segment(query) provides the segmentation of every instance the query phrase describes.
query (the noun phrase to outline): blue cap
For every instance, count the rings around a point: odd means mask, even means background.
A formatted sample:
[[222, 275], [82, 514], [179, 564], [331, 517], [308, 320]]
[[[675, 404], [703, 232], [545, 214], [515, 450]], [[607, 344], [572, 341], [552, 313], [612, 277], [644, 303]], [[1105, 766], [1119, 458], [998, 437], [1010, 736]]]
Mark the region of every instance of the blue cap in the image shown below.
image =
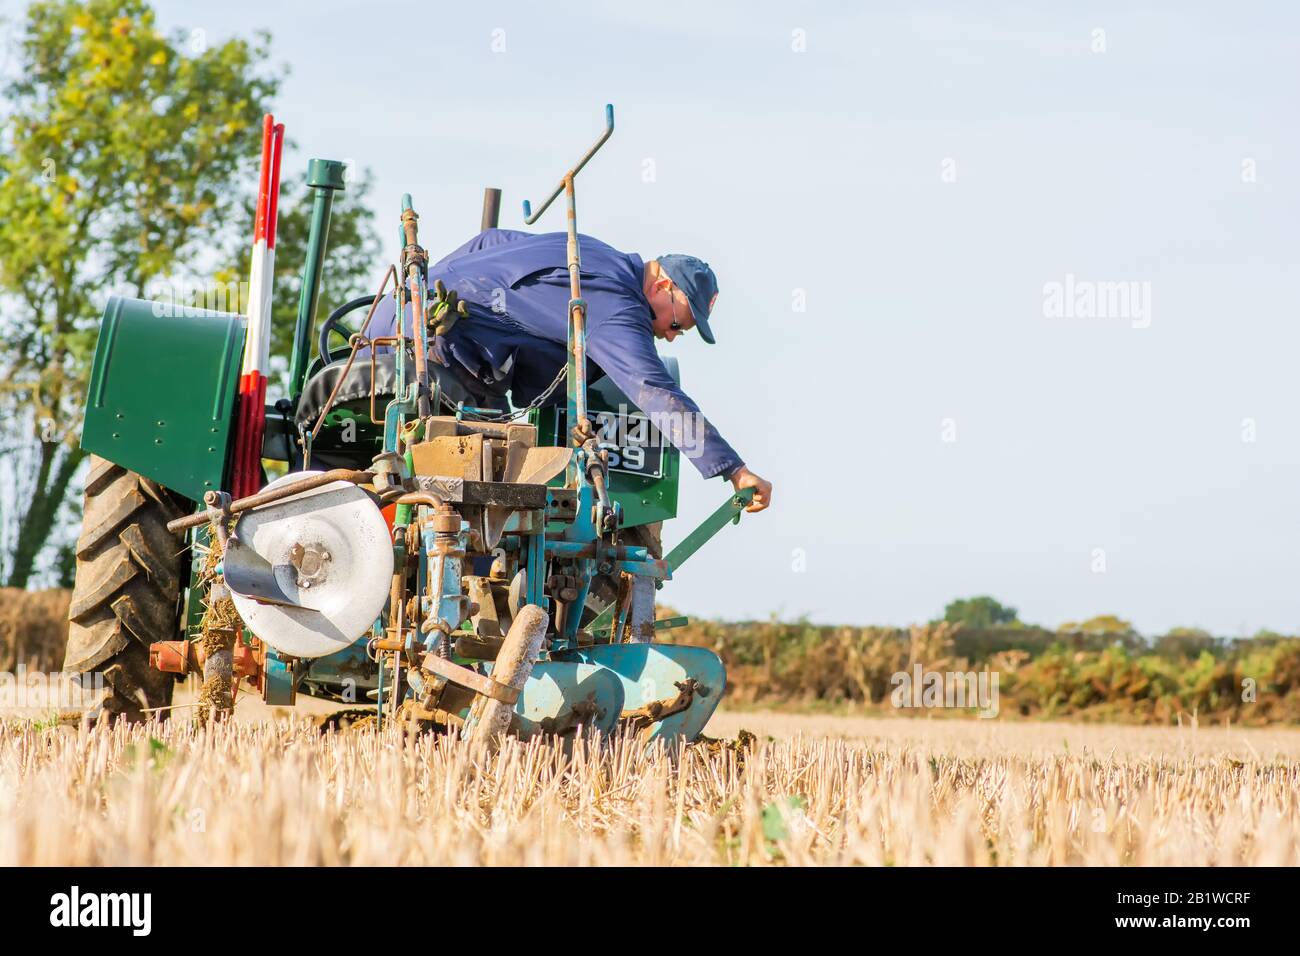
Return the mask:
[[695, 324], [704, 340], [710, 344], [716, 344], [708, 319], [718, 292], [718, 285], [716, 277], [709, 265], [701, 260], [690, 255], [670, 254], [658, 257], [657, 261], [664, 274], [686, 295]]

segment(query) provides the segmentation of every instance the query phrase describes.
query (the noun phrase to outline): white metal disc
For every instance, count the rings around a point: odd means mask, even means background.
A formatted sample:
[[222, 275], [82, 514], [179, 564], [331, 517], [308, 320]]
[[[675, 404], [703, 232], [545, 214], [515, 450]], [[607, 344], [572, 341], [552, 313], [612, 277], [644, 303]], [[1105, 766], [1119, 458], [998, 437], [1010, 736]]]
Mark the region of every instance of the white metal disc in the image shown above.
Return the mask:
[[[250, 548], [272, 567], [277, 588], [302, 607], [263, 602], [232, 591], [233, 600], [243, 620], [256, 636], [287, 656], [313, 659], [343, 650], [364, 634], [380, 614], [389, 593], [393, 568], [393, 553], [390, 532], [379, 509], [367, 495], [352, 483], [338, 481], [240, 515], [233, 532], [243, 546]], [[266, 487], [271, 488], [322, 472], [308, 471], [287, 474]], [[225, 560], [235, 559], [238, 549], [231, 550]]]

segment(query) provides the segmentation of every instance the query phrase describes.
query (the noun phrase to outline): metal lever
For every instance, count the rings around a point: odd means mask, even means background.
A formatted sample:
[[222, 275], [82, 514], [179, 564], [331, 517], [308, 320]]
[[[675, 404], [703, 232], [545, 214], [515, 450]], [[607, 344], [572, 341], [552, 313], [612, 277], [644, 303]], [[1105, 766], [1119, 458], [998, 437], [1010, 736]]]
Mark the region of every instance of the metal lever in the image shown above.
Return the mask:
[[745, 508], [752, 502], [756, 490], [752, 488], [745, 488], [736, 492], [684, 539], [663, 559], [675, 571], [714, 535], [729, 523], [738, 524]]
[[567, 172], [554, 190], [535, 214], [532, 213], [530, 200], [523, 200], [524, 223], [531, 226], [543, 215], [558, 196], [564, 191], [566, 183], [579, 172], [611, 136], [614, 129], [614, 113], [612, 104], [607, 104], [605, 108], [606, 116], [606, 126], [605, 130], [595, 143], [574, 167]]
[[397, 326], [401, 335], [404, 312], [403, 291], [411, 303], [416, 379], [417, 411], [421, 418], [431, 415], [433, 410], [426, 350], [425, 306], [427, 301], [428, 254], [418, 243], [418, 215], [414, 210], [410, 193], [402, 196], [401, 235], [404, 244], [401, 258], [404, 286], [400, 286], [397, 304]]

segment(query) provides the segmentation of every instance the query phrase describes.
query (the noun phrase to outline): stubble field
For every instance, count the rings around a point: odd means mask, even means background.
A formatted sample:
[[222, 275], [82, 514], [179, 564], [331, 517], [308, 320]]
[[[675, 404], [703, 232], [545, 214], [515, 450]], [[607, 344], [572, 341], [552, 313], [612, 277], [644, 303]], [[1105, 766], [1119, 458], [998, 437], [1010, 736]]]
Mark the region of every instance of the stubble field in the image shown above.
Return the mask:
[[[240, 718], [224, 726], [194, 731], [185, 718], [145, 727], [57, 727], [26, 719], [7, 719], [0, 733], [0, 865], [205, 864], [896, 865], [1290, 865], [1300, 862], [1300, 730], [1121, 727], [998, 721], [822, 717], [749, 712], [716, 715], [708, 733], [734, 742], [691, 745], [675, 756], [628, 739], [562, 745], [509, 741], [494, 755], [448, 737], [407, 735], [397, 726], [323, 733], [305, 718], [284, 719], [240, 705]], [[733, 741], [742, 728], [757, 735], [742, 745]]]

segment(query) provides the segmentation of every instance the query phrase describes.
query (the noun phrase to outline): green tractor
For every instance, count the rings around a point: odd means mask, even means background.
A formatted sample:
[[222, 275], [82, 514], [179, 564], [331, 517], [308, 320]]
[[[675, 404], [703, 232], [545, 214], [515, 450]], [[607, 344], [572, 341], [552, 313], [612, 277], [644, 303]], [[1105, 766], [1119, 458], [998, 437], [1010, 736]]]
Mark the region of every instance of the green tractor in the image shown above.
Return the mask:
[[[103, 675], [104, 711], [127, 720], [168, 713], [176, 680], [193, 671], [203, 675], [202, 713], [227, 714], [241, 685], [273, 705], [292, 705], [299, 693], [372, 710], [378, 720], [417, 718], [481, 738], [633, 729], [648, 738], [695, 739], [715, 709], [726, 685], [723, 663], [708, 649], [655, 642], [657, 633], [686, 619], [655, 620], [655, 593], [705, 541], [744, 510], [751, 492], [734, 494], [667, 556], [660, 555], [657, 528], [676, 514], [680, 455], [610, 381], [586, 382], [585, 307], [579, 286], [573, 180], [613, 131], [613, 107], [606, 107], [606, 129], [534, 216], [525, 202], [526, 222], [534, 223], [563, 191], [567, 197], [572, 296], [568, 309], [568, 362], [546, 394], [525, 409], [469, 405], [454, 379], [428, 356], [435, 301], [409, 195], [402, 200], [400, 265], [388, 269], [379, 292], [341, 304], [315, 327], [333, 194], [345, 188], [342, 163], [311, 160], [312, 221], [289, 372], [291, 397], [268, 407], [261, 364], [248, 362], [269, 340], [256, 257], [250, 316], [172, 308], [161, 303], [116, 298], [106, 308], [94, 358], [82, 444], [91, 453], [65, 670]], [[263, 151], [263, 195], [275, 196], [283, 129], [268, 118]], [[393, 298], [396, 315], [430, 316], [383, 338], [367, 336], [371, 318], [384, 298]], [[260, 200], [255, 255], [273, 245], [275, 213]], [[500, 192], [488, 190], [483, 227], [495, 226]], [[286, 462], [287, 473], [266, 484], [263, 462]]]

